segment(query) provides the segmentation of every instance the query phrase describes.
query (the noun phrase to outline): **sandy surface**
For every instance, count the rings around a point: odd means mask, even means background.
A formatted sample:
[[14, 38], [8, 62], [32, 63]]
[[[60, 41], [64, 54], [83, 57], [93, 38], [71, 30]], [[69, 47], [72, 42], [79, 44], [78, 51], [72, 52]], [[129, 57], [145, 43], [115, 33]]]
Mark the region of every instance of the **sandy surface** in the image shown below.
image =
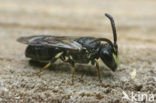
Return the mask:
[[[79, 0], [75, 1], [69, 0], [48, 0], [35, 0], [31, 1], [21, 0], [16, 0], [12, 1], [6, 0], [0, 0], [0, 103], [14, 103], [12, 102], [21, 103], [52, 102], [58, 103], [59, 102], [64, 102], [68, 103], [73, 102], [75, 103], [80, 102], [91, 103], [98, 102], [121, 103], [130, 102], [130, 100], [122, 100], [122, 92], [125, 91], [129, 96], [132, 92], [137, 93], [156, 94], [156, 28], [156, 4], [155, 0], [104, 0], [99, 0], [95, 1], [91, 0]], [[102, 71], [104, 87], [100, 87], [96, 71], [95, 66], [89, 65], [76, 65], [75, 85], [71, 86], [71, 66], [63, 63], [59, 61], [55, 64], [40, 77], [32, 75], [40, 70], [43, 66], [31, 65], [28, 58], [25, 58], [24, 53], [26, 46], [17, 42], [16, 39], [21, 36], [37, 35], [41, 34], [75, 36], [87, 36], [106, 37], [112, 39], [112, 34], [109, 20], [104, 15], [105, 12], [110, 13], [114, 18], [117, 26], [120, 63], [118, 70], [114, 73], [105, 69], [102, 62], [99, 63]], [[136, 69], [136, 76], [133, 80], [131, 76]]]

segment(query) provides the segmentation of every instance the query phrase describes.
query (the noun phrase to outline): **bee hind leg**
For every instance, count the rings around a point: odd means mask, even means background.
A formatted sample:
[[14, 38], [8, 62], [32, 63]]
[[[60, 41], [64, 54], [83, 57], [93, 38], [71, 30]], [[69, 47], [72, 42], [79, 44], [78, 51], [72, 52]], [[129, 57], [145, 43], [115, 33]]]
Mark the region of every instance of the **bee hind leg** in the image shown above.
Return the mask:
[[39, 76], [42, 74], [40, 73], [42, 73], [48, 69], [52, 64], [53, 63], [59, 58], [62, 56], [63, 52], [58, 53], [48, 64], [47, 64], [39, 71], [41, 72], [34, 73]]

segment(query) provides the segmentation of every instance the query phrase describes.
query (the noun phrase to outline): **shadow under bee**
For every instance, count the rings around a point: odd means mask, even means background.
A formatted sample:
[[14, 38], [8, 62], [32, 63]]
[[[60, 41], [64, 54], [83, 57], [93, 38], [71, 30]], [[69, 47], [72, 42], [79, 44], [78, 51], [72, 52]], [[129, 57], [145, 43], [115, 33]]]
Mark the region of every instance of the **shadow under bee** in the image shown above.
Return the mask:
[[[96, 67], [91, 65], [77, 64], [75, 68], [76, 72], [76, 74], [79, 74], [83, 76], [83, 75], [92, 76], [97, 76], [97, 72]], [[51, 71], [58, 72], [69, 73], [70, 75], [71, 71], [71, 65], [67, 63], [57, 63], [59, 62], [55, 63], [51, 66], [50, 66], [48, 70]], [[112, 78], [113, 76], [112, 72], [106, 69], [102, 66], [100, 67], [102, 72], [101, 72], [103, 77], [106, 78]], [[30, 65], [34, 67], [38, 67], [40, 68], [44, 67], [47, 63], [45, 63], [37, 61], [30, 60], [29, 63]]]

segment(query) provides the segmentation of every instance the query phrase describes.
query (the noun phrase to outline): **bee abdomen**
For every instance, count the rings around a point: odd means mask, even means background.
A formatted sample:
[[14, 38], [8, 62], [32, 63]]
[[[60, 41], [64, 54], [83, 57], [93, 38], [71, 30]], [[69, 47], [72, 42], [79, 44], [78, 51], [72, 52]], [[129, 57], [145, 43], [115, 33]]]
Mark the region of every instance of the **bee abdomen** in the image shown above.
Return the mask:
[[42, 46], [32, 46], [28, 45], [28, 47], [27, 47], [25, 52], [25, 56], [34, 60], [40, 61], [41, 60], [50, 60], [58, 53], [57, 50], [56, 50], [53, 48], [46, 47]]

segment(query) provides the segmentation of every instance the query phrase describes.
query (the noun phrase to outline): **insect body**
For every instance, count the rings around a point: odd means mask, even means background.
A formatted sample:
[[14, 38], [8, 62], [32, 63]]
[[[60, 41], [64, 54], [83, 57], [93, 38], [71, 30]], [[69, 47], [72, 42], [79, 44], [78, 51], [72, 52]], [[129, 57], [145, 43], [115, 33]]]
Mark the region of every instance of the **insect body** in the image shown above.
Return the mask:
[[[43, 67], [42, 71], [46, 69], [54, 63], [57, 59], [61, 59], [62, 61], [70, 63], [72, 66], [72, 82], [74, 85], [74, 77], [75, 69], [74, 67], [75, 63], [82, 63], [86, 64], [90, 62], [92, 63], [92, 65], [96, 64], [98, 76], [100, 81], [100, 84], [103, 85], [102, 82], [100, 70], [99, 66], [98, 59], [101, 59], [106, 65], [109, 68], [113, 71], [114, 71], [117, 69], [118, 65], [118, 54], [117, 37], [116, 30], [113, 18], [108, 14], [106, 13], [105, 15], [110, 19], [112, 27], [114, 40], [114, 43], [112, 43], [109, 39], [105, 38], [84, 37], [80, 37], [62, 36], [54, 36], [42, 35], [36, 36], [22, 37], [17, 40], [22, 43], [29, 45], [28, 46], [25, 52], [26, 57], [30, 58], [35, 61], [39, 61], [48, 62], [48, 64], [44, 67]], [[105, 44], [101, 43], [101, 41], [105, 41], [106, 42]]]

